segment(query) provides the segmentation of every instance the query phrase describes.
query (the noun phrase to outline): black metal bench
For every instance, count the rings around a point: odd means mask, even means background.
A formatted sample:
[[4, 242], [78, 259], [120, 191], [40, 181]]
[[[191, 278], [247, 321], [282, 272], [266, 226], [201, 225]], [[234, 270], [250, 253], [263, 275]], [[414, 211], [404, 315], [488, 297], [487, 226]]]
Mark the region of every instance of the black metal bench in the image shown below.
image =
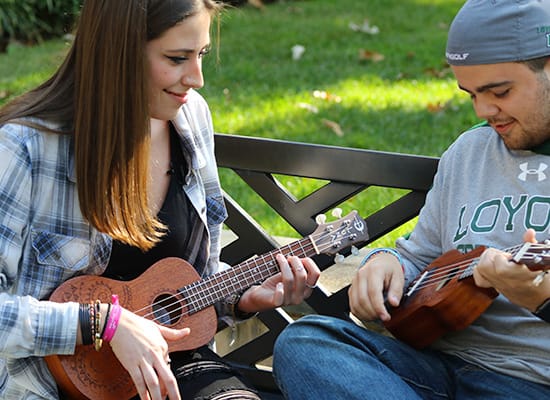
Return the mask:
[[[415, 217], [424, 203], [426, 192], [430, 188], [438, 162], [437, 158], [322, 145], [221, 134], [216, 134], [216, 156], [220, 168], [231, 169], [282, 218], [302, 236], [306, 236], [317, 228], [316, 216], [342, 205], [355, 196], [369, 196], [368, 189], [373, 187], [400, 189], [388, 204], [365, 215], [363, 210], [357, 210], [368, 228], [368, 239], [355, 246], [361, 248], [389, 233]], [[277, 393], [269, 368], [259, 368], [258, 364], [272, 356], [273, 343], [278, 335], [292, 319], [283, 308], [259, 314], [256, 318], [265, 326], [261, 334], [241, 346], [231, 350], [223, 356], [236, 366], [263, 391]], [[236, 240], [225, 246], [222, 251], [222, 259], [229, 264], [234, 265], [256, 255], [271, 251], [281, 245], [272, 236], [231, 197], [231, 193], [226, 193], [226, 204], [230, 213], [225, 225], [236, 234]], [[349, 318], [347, 286], [333, 293], [329, 293], [317, 288], [307, 302], [307, 307], [315, 313], [331, 315], [342, 318]], [[277, 175], [314, 179], [325, 182], [317, 190], [300, 199], [296, 198], [280, 184]], [[334, 256], [319, 255], [314, 258], [323, 271], [334, 265]], [[342, 252], [345, 257], [350, 253], [350, 248]]]

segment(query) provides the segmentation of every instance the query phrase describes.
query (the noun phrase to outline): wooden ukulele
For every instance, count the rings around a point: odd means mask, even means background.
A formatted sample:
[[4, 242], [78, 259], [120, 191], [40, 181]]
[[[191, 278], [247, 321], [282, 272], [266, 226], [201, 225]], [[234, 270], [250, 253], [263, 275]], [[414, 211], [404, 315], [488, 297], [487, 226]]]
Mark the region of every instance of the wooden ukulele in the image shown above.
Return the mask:
[[[416, 348], [426, 347], [447, 332], [464, 329], [476, 320], [489, 306], [498, 294], [494, 289], [476, 287], [473, 277], [473, 270], [485, 248], [481, 246], [470, 252], [464, 254], [455, 249], [445, 253], [433, 262], [409, 284], [399, 306], [395, 308], [390, 308], [391, 320], [384, 323], [385, 327], [397, 338]], [[526, 264], [532, 271], [539, 270], [544, 271], [550, 269], [550, 239], [542, 243], [526, 243], [504, 250], [512, 254], [512, 260], [519, 264]]]
[[[155, 263], [144, 273], [132, 281], [119, 281], [96, 276], [81, 276], [70, 279], [57, 288], [49, 299], [56, 302], [89, 302], [98, 299], [104, 302], [110, 302], [111, 294], [116, 292], [123, 307], [160, 324], [174, 328], [191, 327], [191, 335], [181, 340], [168, 343], [170, 352], [194, 349], [206, 344], [214, 337], [217, 327], [217, 317], [213, 304], [262, 281], [280, 272], [275, 257], [277, 253], [307, 257], [319, 254], [336, 254], [339, 250], [367, 240], [368, 234], [365, 222], [354, 210], [345, 217], [331, 223], [321, 225], [309, 236], [260, 256], [252, 258], [229, 269], [201, 279], [190, 264], [180, 258], [166, 258]], [[122, 400], [131, 398], [137, 394], [133, 382], [108, 345], [104, 345], [98, 353], [92, 346], [77, 346], [74, 355], [58, 355], [45, 357], [47, 364], [63, 393], [70, 399], [81, 399]]]

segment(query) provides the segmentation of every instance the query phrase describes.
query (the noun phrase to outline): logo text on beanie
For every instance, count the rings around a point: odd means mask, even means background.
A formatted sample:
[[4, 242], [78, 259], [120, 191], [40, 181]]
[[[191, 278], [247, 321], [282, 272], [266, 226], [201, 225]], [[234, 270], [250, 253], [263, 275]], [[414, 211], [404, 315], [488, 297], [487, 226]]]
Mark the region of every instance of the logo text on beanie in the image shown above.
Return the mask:
[[446, 52], [446, 58], [450, 60], [461, 61], [463, 61], [467, 59], [469, 55], [469, 53], [452, 53]]

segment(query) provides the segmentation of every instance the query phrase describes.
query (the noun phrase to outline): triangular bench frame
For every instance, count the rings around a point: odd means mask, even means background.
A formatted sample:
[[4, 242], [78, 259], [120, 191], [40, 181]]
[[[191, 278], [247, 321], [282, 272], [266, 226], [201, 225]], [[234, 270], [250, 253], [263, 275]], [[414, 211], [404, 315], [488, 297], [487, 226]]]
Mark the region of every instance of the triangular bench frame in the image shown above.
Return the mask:
[[[369, 215], [364, 215], [358, 210], [368, 226], [369, 239], [357, 247], [367, 245], [417, 216], [424, 203], [426, 194], [432, 183], [438, 162], [438, 158], [333, 146], [223, 134], [216, 134], [216, 156], [219, 167], [231, 169], [303, 237], [316, 229], [315, 217], [336, 207], [372, 186], [405, 189], [403, 197]], [[278, 243], [227, 192], [225, 198], [229, 214], [226, 225], [238, 238], [222, 249], [222, 260], [232, 265], [242, 262], [252, 256], [270, 251], [278, 247]], [[224, 356], [235, 365], [259, 387], [267, 391], [276, 389], [269, 371], [256, 368], [255, 364], [271, 355], [275, 339], [289, 322], [287, 315], [279, 310], [260, 313], [258, 317], [269, 331]], [[329, 296], [321, 290], [316, 290], [306, 303], [318, 313], [348, 318], [348, 308], [347, 287]], [[323, 180], [329, 183], [302, 199], [296, 200], [275, 179], [274, 174]], [[333, 257], [319, 256], [314, 259], [323, 270], [334, 264]]]

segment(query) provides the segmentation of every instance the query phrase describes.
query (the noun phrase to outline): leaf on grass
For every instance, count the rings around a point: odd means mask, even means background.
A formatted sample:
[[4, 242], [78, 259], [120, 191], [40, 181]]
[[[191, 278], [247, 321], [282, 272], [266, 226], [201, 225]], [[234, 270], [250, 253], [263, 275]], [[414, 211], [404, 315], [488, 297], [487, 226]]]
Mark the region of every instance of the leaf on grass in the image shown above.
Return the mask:
[[330, 92], [319, 90], [314, 90], [312, 95], [316, 98], [328, 101], [339, 103], [341, 102], [341, 97], [330, 93]]
[[357, 32], [361, 32], [366, 33], [372, 35], [376, 35], [379, 33], [379, 29], [377, 26], [373, 25], [371, 26], [368, 20], [365, 19], [361, 25], [351, 22], [348, 25], [350, 29]]
[[306, 103], [300, 102], [299, 104], [298, 102], [298, 107], [305, 109], [315, 114], [316, 114], [319, 112], [318, 108], [313, 105]]
[[229, 89], [224, 87], [223, 92], [226, 102], [230, 102], [231, 100], [231, 93]]
[[248, 0], [248, 3], [252, 6], [259, 9], [263, 10], [265, 6], [261, 0]]
[[427, 106], [427, 110], [431, 113], [436, 113], [442, 111], [444, 107], [440, 102], [436, 102], [438, 103], [428, 103]]
[[303, 8], [296, 6], [291, 6], [287, 7], [287, 12], [291, 14], [303, 14], [304, 12]]
[[0, 90], [0, 100], [7, 98], [10, 94], [9, 91], [5, 90]]
[[322, 123], [326, 126], [330, 128], [337, 136], [342, 137], [344, 136], [344, 133], [340, 125], [336, 122], [330, 120], [324, 119], [322, 119]]
[[451, 71], [447, 66], [441, 69], [433, 68], [428, 68], [423, 71], [427, 75], [438, 78], [443, 78], [452, 72]]
[[426, 107], [429, 112], [432, 113], [438, 113], [450, 108], [452, 109], [452, 103], [449, 101], [443, 103], [439, 102], [433, 103], [428, 103]]
[[291, 48], [292, 55], [292, 59], [295, 60], [299, 60], [302, 56], [306, 49], [304, 46], [297, 44]]
[[359, 60], [361, 61], [365, 61], [380, 62], [382, 61], [386, 58], [383, 54], [376, 52], [364, 49], [360, 49], [359, 52]]
[[408, 79], [409, 75], [407, 72], [403, 72], [402, 71], [398, 72], [395, 79], [398, 80]]

